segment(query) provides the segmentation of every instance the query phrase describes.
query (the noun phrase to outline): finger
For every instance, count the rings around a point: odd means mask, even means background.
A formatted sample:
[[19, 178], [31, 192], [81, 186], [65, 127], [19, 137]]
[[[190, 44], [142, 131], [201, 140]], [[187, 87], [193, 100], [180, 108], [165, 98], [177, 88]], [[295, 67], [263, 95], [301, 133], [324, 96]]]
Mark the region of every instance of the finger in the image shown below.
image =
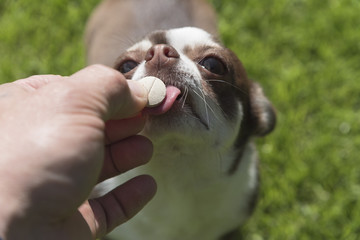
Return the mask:
[[106, 120], [113, 119], [121, 119], [135, 116], [147, 105], [147, 91], [142, 85], [134, 81], [127, 81], [121, 73], [113, 69], [100, 65], [92, 65], [72, 75], [69, 79], [74, 84], [78, 84], [80, 88], [86, 86], [87, 91], [92, 91], [92, 96], [97, 96], [100, 102], [106, 106], [100, 107], [95, 107], [98, 105], [94, 105], [95, 110]]
[[117, 120], [111, 120], [106, 122], [105, 130], [106, 140], [106, 144], [110, 144], [118, 141], [125, 138], [138, 134], [143, 128], [145, 124], [146, 119], [143, 115], [139, 115], [137, 116], [132, 118]]
[[90, 213], [88, 208], [86, 213], [86, 208], [79, 208], [88, 224], [94, 236], [101, 238], [119, 225], [130, 219], [135, 215], [152, 199], [155, 194], [157, 189], [155, 180], [151, 177], [146, 175], [142, 175], [132, 179], [103, 196], [95, 199], [89, 200], [91, 211]]
[[153, 152], [153, 146], [151, 141], [144, 136], [136, 135], [114, 144], [107, 146], [106, 151], [105, 159], [103, 165], [99, 178], [99, 183], [107, 179], [118, 175], [129, 170], [147, 163], [151, 159]]

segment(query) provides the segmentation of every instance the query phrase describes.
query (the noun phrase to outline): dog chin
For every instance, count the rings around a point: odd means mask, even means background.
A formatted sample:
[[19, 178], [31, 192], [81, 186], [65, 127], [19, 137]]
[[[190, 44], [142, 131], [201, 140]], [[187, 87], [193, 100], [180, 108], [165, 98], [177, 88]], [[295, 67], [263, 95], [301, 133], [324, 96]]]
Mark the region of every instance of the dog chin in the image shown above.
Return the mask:
[[174, 105], [169, 111], [162, 115], [151, 115], [147, 116], [147, 122], [143, 131], [143, 134], [150, 137], [166, 134], [194, 135], [194, 128], [197, 131], [208, 131], [208, 127], [204, 125], [204, 123], [197, 116], [193, 114], [192, 110], [187, 106], [181, 106], [180, 103]]

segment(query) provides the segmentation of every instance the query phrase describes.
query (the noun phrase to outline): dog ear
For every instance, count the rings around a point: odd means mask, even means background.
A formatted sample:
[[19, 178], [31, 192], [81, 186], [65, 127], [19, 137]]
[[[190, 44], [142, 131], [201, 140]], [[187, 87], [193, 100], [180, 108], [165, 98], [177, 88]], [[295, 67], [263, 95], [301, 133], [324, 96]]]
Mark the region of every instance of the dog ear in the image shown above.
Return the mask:
[[274, 128], [276, 124], [276, 113], [274, 107], [264, 94], [262, 89], [260, 85], [255, 82], [251, 82], [249, 95], [250, 99], [250, 115], [251, 113], [250, 122], [252, 123], [253, 135], [258, 136], [264, 136], [271, 132]]

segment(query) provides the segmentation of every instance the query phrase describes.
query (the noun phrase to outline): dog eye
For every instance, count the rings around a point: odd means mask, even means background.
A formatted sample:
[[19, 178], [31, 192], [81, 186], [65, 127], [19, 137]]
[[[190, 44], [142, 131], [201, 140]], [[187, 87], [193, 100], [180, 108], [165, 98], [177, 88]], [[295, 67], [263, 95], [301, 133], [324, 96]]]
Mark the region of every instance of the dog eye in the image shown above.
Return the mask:
[[203, 67], [212, 73], [219, 75], [225, 75], [226, 71], [226, 68], [223, 62], [217, 58], [213, 57], [207, 57], [205, 58], [198, 63]]
[[124, 74], [131, 71], [133, 69], [137, 67], [138, 65], [138, 63], [132, 60], [128, 60], [128, 61], [123, 62], [118, 68], [119, 71]]

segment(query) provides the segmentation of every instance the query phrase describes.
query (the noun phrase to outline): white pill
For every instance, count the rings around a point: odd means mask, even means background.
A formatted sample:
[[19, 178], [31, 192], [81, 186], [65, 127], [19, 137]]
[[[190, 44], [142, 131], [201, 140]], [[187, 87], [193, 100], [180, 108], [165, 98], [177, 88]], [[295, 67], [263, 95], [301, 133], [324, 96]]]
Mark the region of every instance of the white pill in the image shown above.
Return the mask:
[[148, 76], [143, 78], [137, 81], [140, 83], [147, 89], [148, 93], [148, 100], [147, 107], [153, 107], [157, 106], [165, 99], [166, 93], [166, 87], [163, 81], [157, 78], [152, 76]]

